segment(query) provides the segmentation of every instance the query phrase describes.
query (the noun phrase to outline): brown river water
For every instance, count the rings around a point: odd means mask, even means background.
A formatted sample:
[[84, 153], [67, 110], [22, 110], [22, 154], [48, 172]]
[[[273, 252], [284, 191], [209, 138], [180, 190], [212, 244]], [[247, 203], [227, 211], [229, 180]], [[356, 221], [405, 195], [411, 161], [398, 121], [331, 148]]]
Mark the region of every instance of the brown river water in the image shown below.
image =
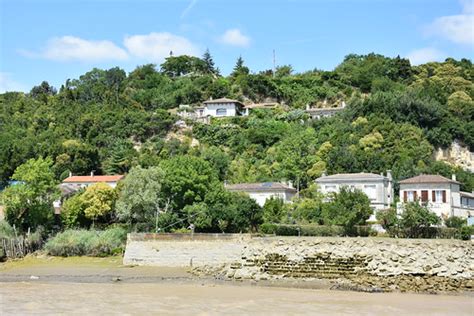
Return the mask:
[[251, 286], [242, 286], [214, 284], [160, 283], [74, 283], [67, 282], [47, 283], [32, 282], [8, 282], [0, 283], [0, 315], [52, 314], [111, 315], [281, 315], [438, 315], [474, 315], [474, 298], [466, 296], [405, 294], [385, 293], [371, 293]]

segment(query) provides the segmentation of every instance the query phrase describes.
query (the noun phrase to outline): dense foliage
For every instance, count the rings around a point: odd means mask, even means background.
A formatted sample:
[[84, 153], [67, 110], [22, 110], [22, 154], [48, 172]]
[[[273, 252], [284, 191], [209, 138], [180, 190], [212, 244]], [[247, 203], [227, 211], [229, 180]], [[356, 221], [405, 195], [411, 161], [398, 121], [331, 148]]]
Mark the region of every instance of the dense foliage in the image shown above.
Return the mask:
[[[474, 175], [457, 167], [433, 160], [433, 150], [449, 146], [455, 140], [472, 150], [474, 145], [474, 68], [471, 61], [448, 59], [444, 62], [411, 66], [408, 60], [399, 57], [390, 58], [375, 54], [349, 55], [332, 71], [313, 70], [296, 74], [288, 64], [276, 69], [253, 74], [240, 57], [229, 77], [221, 76], [208, 51], [202, 58], [184, 56], [170, 57], [159, 67], [150, 64], [138, 67], [129, 74], [117, 67], [106, 70], [93, 69], [76, 79], [68, 80], [57, 90], [45, 81], [26, 93], [0, 93], [0, 186], [14, 179], [18, 184], [7, 188], [2, 195], [7, 221], [23, 229], [52, 223], [52, 201], [59, 196], [55, 186], [70, 173], [87, 174], [94, 169], [97, 174], [130, 174], [114, 191], [96, 186], [65, 200], [62, 224], [68, 227], [84, 227], [122, 222], [137, 230], [169, 230], [194, 225], [197, 231], [228, 232], [254, 231], [261, 222], [312, 223], [343, 226], [348, 231], [368, 219], [366, 196], [348, 190], [326, 202], [312, 185], [323, 172], [384, 172], [391, 168], [395, 181], [421, 173], [456, 174], [465, 192], [474, 189]], [[253, 110], [250, 116], [213, 120], [209, 125], [188, 121], [186, 127], [177, 124], [176, 110], [180, 104], [197, 105], [211, 97], [230, 97], [246, 102], [279, 102], [278, 108]], [[228, 192], [224, 187], [224, 181], [231, 183], [290, 180], [302, 193], [292, 206], [284, 206], [276, 200], [271, 201], [262, 209], [247, 197]], [[348, 108], [334, 117], [311, 121], [304, 110], [306, 106], [338, 106], [343, 100]]]

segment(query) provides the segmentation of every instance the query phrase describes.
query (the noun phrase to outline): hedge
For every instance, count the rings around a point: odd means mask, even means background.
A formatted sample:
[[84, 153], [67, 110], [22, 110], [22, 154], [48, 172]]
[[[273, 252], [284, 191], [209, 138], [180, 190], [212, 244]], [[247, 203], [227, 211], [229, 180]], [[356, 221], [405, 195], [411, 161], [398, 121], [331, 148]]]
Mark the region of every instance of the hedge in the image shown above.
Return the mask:
[[[343, 236], [348, 235], [344, 227], [340, 226], [316, 225], [310, 225], [312, 224], [304, 225], [276, 224], [272, 223], [263, 223], [260, 227], [260, 232], [264, 234], [272, 234], [280, 236]], [[373, 235], [376, 233], [368, 226], [355, 226], [353, 232], [351, 235], [354, 234], [358, 236], [366, 236]]]

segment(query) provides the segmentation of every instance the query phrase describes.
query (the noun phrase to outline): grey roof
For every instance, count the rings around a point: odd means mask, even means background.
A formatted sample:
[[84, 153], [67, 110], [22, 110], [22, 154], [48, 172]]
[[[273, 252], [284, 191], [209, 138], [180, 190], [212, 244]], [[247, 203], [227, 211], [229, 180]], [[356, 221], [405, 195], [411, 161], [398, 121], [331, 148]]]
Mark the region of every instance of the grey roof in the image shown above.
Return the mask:
[[388, 178], [382, 175], [371, 173], [344, 173], [340, 174], [336, 174], [327, 176], [323, 176], [316, 179], [316, 182], [323, 182], [344, 181], [355, 181], [353, 180], [361, 181], [366, 180], [364, 181], [371, 180], [388, 180]]
[[464, 197], [471, 198], [473, 198], [474, 200], [474, 192], [468, 192], [460, 191], [460, 195]]
[[240, 101], [226, 98], [220, 98], [216, 99], [213, 99], [202, 102], [205, 104], [223, 103], [235, 103], [243, 105]]
[[438, 175], [428, 175], [422, 174], [417, 176], [403, 180], [399, 181], [400, 184], [408, 184], [427, 183], [451, 183], [460, 184], [460, 182]]
[[296, 192], [296, 189], [285, 184], [280, 182], [265, 182], [261, 183], [242, 183], [236, 184], [226, 185], [226, 189], [230, 190], [231, 191], [289, 191]]

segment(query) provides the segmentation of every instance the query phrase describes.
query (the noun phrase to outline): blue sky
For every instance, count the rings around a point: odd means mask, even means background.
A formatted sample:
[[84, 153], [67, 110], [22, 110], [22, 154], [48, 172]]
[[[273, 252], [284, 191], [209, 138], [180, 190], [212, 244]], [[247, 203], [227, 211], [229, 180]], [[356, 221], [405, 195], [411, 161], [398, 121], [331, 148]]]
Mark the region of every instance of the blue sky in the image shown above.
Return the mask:
[[253, 72], [272, 68], [272, 52], [275, 48], [277, 65], [291, 64], [296, 71], [319, 69], [331, 70], [349, 53], [361, 54], [374, 52], [390, 56], [400, 55], [409, 58], [415, 64], [443, 59], [448, 57], [473, 59], [474, 53], [474, 23], [473, 0], [290, 0], [284, 1], [184, 0], [180, 1], [162, 0], [62, 0], [0, 0], [0, 92], [16, 90], [27, 91], [45, 79], [58, 88], [67, 78], [76, 78], [95, 67], [107, 69], [118, 65], [129, 72], [139, 65], [147, 63], [161, 64], [171, 49], [175, 55], [184, 54], [201, 56], [207, 47], [224, 75], [230, 72], [238, 56], [242, 56]]

